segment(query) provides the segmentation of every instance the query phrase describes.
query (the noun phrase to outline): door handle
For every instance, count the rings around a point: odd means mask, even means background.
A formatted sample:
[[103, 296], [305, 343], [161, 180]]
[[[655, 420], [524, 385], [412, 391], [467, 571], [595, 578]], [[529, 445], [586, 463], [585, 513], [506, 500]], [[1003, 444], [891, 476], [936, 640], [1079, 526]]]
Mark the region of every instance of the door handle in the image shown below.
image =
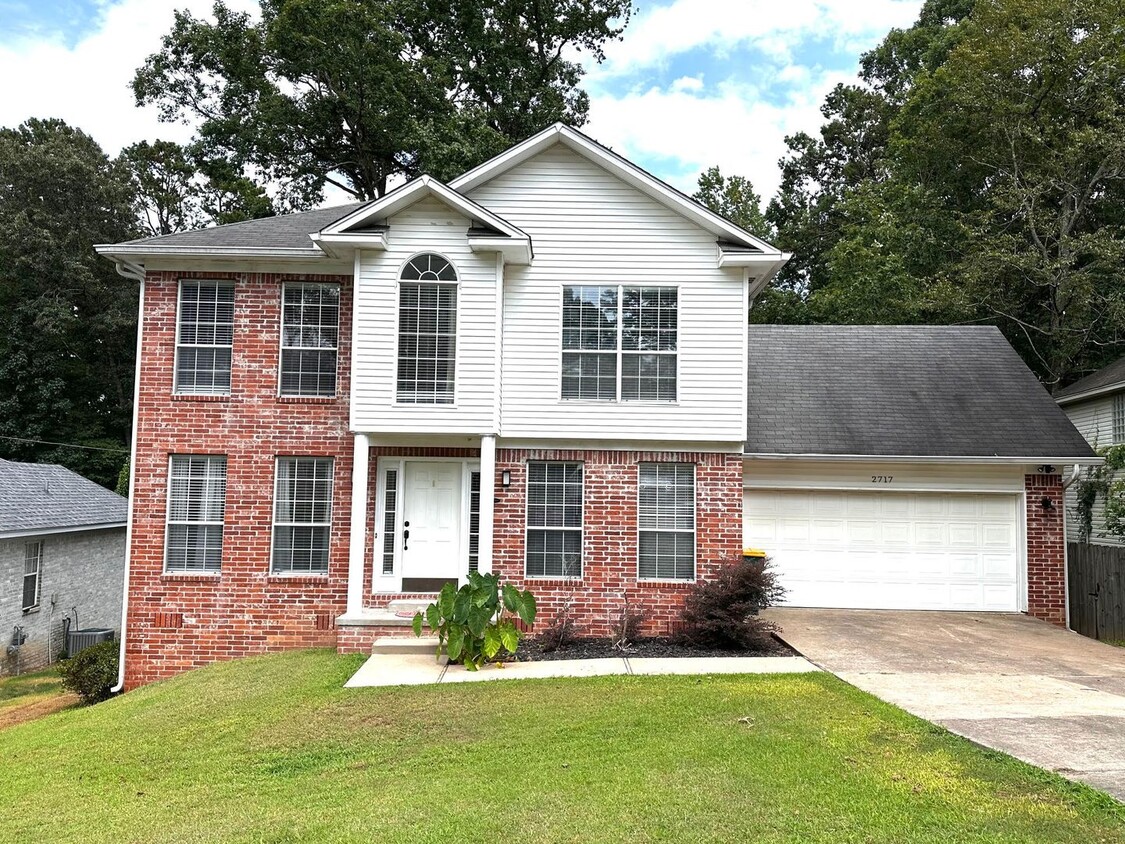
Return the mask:
[[409, 526], [410, 525], [409, 521], [404, 521], [403, 540], [403, 550], [406, 551], [407, 549], [407, 544], [410, 535]]

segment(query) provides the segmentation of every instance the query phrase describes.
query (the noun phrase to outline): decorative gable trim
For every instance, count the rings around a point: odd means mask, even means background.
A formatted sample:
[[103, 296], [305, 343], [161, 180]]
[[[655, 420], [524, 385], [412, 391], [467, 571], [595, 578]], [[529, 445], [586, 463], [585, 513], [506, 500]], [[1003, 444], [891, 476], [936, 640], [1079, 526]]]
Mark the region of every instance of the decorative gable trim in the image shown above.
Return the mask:
[[315, 244], [331, 254], [334, 247], [360, 247], [370, 249], [386, 249], [389, 230], [384, 221], [425, 198], [434, 197], [471, 220], [474, 225], [468, 232], [470, 247], [475, 251], [502, 252], [509, 263], [529, 264], [533, 255], [531, 238], [524, 231], [431, 176], [423, 175], [356, 210], [318, 232], [309, 236]]

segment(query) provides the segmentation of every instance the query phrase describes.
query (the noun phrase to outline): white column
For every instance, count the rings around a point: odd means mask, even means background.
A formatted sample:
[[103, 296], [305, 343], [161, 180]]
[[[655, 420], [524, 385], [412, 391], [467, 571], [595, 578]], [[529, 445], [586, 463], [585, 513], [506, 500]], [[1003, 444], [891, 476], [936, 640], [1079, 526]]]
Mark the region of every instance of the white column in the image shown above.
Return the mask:
[[368, 435], [357, 432], [354, 436], [351, 495], [351, 511], [349, 541], [349, 559], [346, 616], [359, 616], [362, 612], [365, 557], [365, 540], [368, 505], [367, 497], [369, 469], [369, 449], [370, 443]]
[[481, 438], [480, 472], [480, 514], [478, 565], [478, 570], [483, 573], [492, 572], [493, 552], [495, 484], [496, 468], [496, 435], [486, 435]]

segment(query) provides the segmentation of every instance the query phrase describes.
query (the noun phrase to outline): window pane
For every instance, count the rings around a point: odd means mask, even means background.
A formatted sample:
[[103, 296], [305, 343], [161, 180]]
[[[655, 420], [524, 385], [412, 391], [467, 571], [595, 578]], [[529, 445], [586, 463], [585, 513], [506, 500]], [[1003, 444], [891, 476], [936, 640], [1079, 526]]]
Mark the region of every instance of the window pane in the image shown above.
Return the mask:
[[677, 347], [678, 309], [678, 291], [674, 288], [657, 287], [647, 288], [635, 288], [625, 287], [622, 296], [622, 349], [628, 351], [675, 351]]
[[582, 496], [583, 468], [581, 463], [543, 462], [528, 463], [527, 505], [527, 526], [525, 570], [528, 576], [581, 577], [582, 523]]
[[230, 394], [231, 349], [233, 340], [234, 284], [227, 282], [195, 282], [183, 281], [180, 286], [179, 316], [175, 392], [191, 394]]
[[[397, 401], [404, 403], [435, 404], [451, 404], [454, 400], [457, 288], [455, 284], [417, 283], [404, 281], [400, 285], [399, 306], [397, 382]], [[417, 256], [403, 271], [403, 279], [419, 278], [427, 282], [431, 280], [455, 280], [456, 276], [448, 262], [438, 256]]]
[[397, 470], [391, 469], [385, 472], [385, 485], [382, 554], [383, 552], [382, 571], [383, 575], [391, 575], [394, 571], [394, 556], [395, 538], [397, 527], [397, 509], [398, 491], [397, 482], [398, 474]]
[[168, 520], [164, 567], [169, 571], [220, 571], [221, 563], [226, 486], [226, 458], [219, 456], [200, 456], [178, 455], [170, 460]]
[[32, 610], [40, 605], [40, 594], [42, 555], [42, 542], [32, 542], [25, 545], [25, 554], [22, 599], [22, 610]]
[[335, 394], [339, 314], [339, 286], [329, 284], [287, 284], [284, 288], [280, 391], [282, 395], [309, 396], [331, 396]]
[[677, 360], [675, 354], [660, 354], [628, 353], [622, 355], [622, 400], [657, 401], [675, 401], [677, 396], [677, 376], [676, 372]]
[[562, 356], [562, 399], [603, 400], [613, 401], [616, 397], [617, 387], [617, 355], [613, 354], [564, 352]]
[[581, 287], [563, 287], [563, 350], [617, 350], [617, 287], [585, 286]]
[[469, 539], [469, 571], [477, 571], [479, 567], [480, 513], [480, 471], [472, 471], [470, 475]]
[[332, 458], [278, 457], [275, 502], [273, 568], [274, 572], [327, 572], [330, 537], [333, 463]]
[[692, 579], [694, 575], [695, 485], [695, 467], [691, 464], [648, 464], [639, 465], [638, 527], [639, 536], [638, 577], [643, 578], [676, 579]]

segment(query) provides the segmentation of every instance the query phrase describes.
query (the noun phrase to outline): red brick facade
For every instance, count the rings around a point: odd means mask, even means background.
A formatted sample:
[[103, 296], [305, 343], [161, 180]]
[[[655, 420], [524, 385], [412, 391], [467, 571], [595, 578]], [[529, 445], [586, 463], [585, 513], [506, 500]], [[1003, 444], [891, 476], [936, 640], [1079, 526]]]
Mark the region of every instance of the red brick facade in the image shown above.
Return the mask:
[[1028, 614], [1060, 626], [1066, 626], [1066, 587], [1063, 490], [1061, 475], [1025, 475], [1027, 551], [1027, 584]]
[[[146, 278], [140, 375], [140, 398], [133, 487], [133, 523], [126, 639], [126, 685], [127, 689], [215, 661], [286, 648], [336, 645], [335, 618], [343, 612], [346, 592], [352, 439], [348, 432], [351, 278], [249, 274], [152, 272]], [[274, 576], [270, 574], [274, 464], [278, 455], [335, 457], [331, 555], [328, 576]], [[227, 486], [222, 573], [218, 575], [164, 575], [163, 564], [169, 457], [174, 454], [227, 455]], [[329, 281], [342, 283], [337, 399], [278, 399], [281, 284], [283, 280]], [[235, 325], [230, 397], [172, 396], [179, 280], [187, 277], [235, 280]]]
[[[539, 606], [537, 626], [550, 624], [567, 602], [579, 632], [589, 635], [609, 635], [627, 602], [630, 610], [643, 613], [642, 631], [652, 636], [672, 632], [689, 584], [637, 580], [638, 544], [637, 528], [638, 464], [644, 462], [680, 462], [696, 464], [696, 577], [706, 580], [721, 563], [740, 553], [742, 540], [742, 460], [741, 455], [675, 452], [522, 450], [498, 449], [497, 472], [511, 471], [511, 485], [505, 489], [497, 483], [493, 570], [533, 591]], [[524, 578], [525, 488], [527, 460], [566, 460], [583, 462], [583, 543], [582, 578], [575, 580]]]

